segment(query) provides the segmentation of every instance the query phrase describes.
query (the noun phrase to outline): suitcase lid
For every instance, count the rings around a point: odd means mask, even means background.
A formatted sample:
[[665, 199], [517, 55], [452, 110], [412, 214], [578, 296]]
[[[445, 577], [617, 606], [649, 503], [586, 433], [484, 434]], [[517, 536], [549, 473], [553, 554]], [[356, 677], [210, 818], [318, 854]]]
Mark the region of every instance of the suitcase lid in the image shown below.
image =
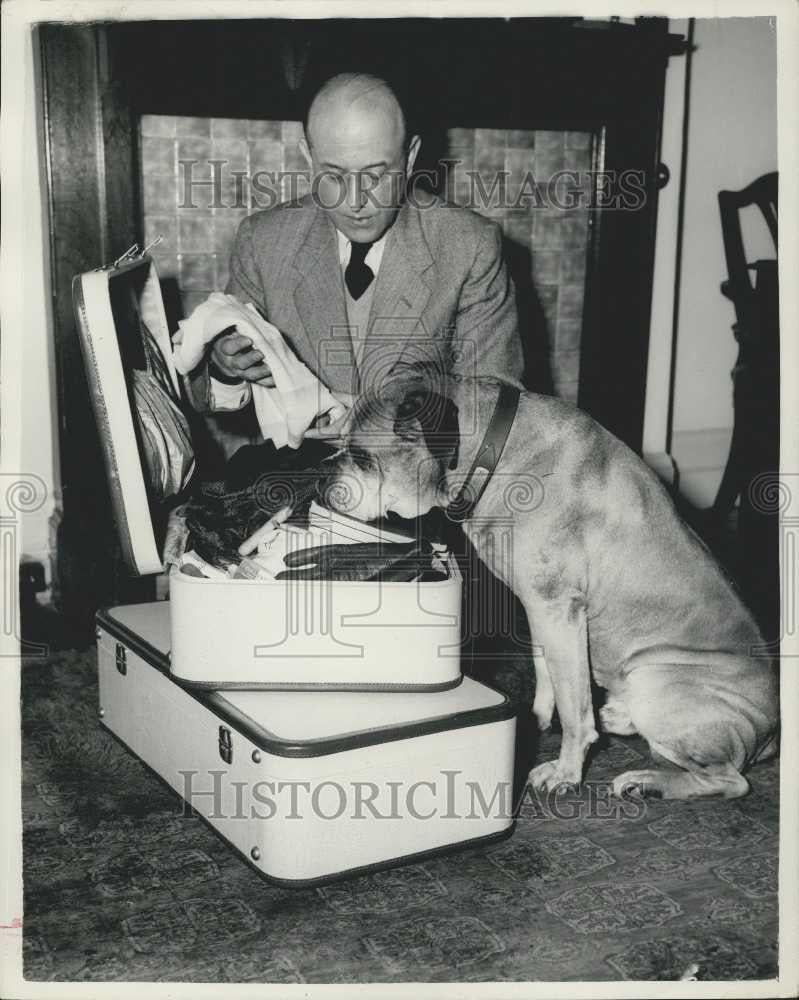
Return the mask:
[[[185, 691], [261, 749], [276, 756], [301, 758], [321, 756], [423, 735], [509, 719], [515, 715], [515, 710], [505, 695], [466, 676], [458, 687], [439, 692], [385, 692], [229, 691], [200, 691], [180, 685]], [[118, 607], [97, 613], [98, 624], [151, 665], [168, 675], [170, 634], [168, 602], [154, 603]]]
[[160, 285], [153, 261], [146, 255], [129, 258], [123, 262], [75, 276], [72, 287], [73, 303], [90, 393], [105, 462], [115, 519], [124, 559], [129, 570], [140, 576], [162, 572], [162, 550], [168, 507], [159, 502], [148, 482], [132, 387], [133, 371], [146, 370], [146, 353], [153, 343], [144, 344], [147, 332], [151, 333], [164, 364], [160, 369], [165, 388], [173, 390], [175, 403], [180, 400], [180, 384], [172, 357], [172, 348]]

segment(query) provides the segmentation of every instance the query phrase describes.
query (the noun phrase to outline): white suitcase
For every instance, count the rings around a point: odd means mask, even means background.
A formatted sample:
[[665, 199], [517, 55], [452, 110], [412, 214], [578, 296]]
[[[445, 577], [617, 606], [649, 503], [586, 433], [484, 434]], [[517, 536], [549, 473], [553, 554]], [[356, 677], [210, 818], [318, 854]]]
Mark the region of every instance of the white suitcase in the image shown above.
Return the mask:
[[165, 602], [115, 608], [97, 615], [101, 722], [189, 803], [225, 839], [266, 878], [284, 885], [304, 886], [498, 839], [511, 833], [515, 730], [514, 711], [503, 695], [467, 677], [457, 688], [438, 693], [199, 691], [180, 686], [169, 676], [167, 652], [170, 644], [169, 606]]
[[[440, 691], [460, 683], [460, 644], [461, 578], [455, 559], [447, 560], [448, 579], [421, 583], [383, 583], [235, 580], [219, 581], [188, 576], [175, 568], [170, 574], [171, 628], [169, 669], [175, 678], [198, 687], [228, 688]], [[139, 365], [142, 319], [160, 348], [176, 395], [179, 391], [159, 282], [153, 262], [144, 255], [114, 266], [77, 276], [72, 284], [75, 310], [124, 558], [132, 572], [142, 575], [162, 572], [161, 546], [165, 518], [146, 481], [134, 414], [129, 368]], [[348, 521], [357, 532], [357, 522], [335, 515], [340, 523]]]

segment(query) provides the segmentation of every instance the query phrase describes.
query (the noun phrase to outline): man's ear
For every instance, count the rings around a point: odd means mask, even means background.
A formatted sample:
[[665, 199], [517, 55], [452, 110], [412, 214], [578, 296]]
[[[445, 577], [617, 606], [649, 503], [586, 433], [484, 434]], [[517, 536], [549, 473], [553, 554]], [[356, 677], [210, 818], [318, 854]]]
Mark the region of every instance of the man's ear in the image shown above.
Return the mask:
[[457, 406], [447, 397], [418, 385], [406, 391], [397, 409], [394, 424], [394, 431], [399, 438], [424, 444], [432, 456], [441, 462], [443, 466], [452, 469], [457, 467], [460, 437]]
[[307, 163], [309, 170], [312, 169], [312, 156], [306, 139], [303, 135], [298, 141], [299, 148], [303, 156]]

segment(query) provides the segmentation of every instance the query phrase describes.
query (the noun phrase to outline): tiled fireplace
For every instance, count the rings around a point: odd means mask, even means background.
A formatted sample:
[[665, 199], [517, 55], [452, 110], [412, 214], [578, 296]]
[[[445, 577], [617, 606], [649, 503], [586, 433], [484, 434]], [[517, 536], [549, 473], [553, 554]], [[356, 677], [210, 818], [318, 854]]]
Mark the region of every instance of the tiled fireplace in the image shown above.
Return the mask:
[[[298, 147], [301, 128], [299, 122], [145, 115], [140, 119], [142, 196], [146, 243], [163, 234], [163, 241], [152, 251], [161, 277], [175, 279], [185, 314], [213, 290], [225, 288], [229, 254], [239, 221], [251, 212], [307, 190], [307, 182], [282, 176], [307, 169]], [[523, 311], [523, 322], [546, 330], [521, 328], [523, 338], [548, 344], [554, 392], [571, 401], [577, 400], [589, 213], [584, 206], [556, 209], [534, 198], [518, 199], [521, 188], [530, 177], [543, 184], [562, 170], [585, 179], [591, 167], [593, 136], [591, 132], [472, 128], [448, 129], [442, 145], [449, 172], [440, 171], [438, 188], [457, 203], [466, 204], [501, 223], [505, 235], [507, 255], [521, 302], [535, 301], [536, 309]]]

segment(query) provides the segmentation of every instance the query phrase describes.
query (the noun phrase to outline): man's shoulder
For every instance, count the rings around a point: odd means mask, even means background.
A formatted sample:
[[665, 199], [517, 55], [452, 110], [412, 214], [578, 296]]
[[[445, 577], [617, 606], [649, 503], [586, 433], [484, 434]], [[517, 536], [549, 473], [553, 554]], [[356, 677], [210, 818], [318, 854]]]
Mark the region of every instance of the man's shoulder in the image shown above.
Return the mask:
[[301, 198], [289, 200], [254, 212], [245, 218], [242, 227], [256, 243], [267, 238], [272, 239], [282, 233], [302, 233], [311, 225], [317, 209], [311, 195]]
[[426, 240], [433, 250], [443, 243], [452, 251], [474, 255], [475, 250], [487, 237], [490, 232], [495, 236], [501, 231], [498, 223], [466, 207], [458, 205], [436, 196], [422, 195], [409, 201], [408, 207], [418, 221]]
[[499, 228], [496, 222], [467, 207], [462, 206], [434, 195], [422, 194], [408, 201], [408, 207], [418, 219], [424, 231], [431, 234], [444, 233], [450, 239], [454, 233], [465, 239], [480, 242], [485, 236], [487, 231], [495, 230]]

